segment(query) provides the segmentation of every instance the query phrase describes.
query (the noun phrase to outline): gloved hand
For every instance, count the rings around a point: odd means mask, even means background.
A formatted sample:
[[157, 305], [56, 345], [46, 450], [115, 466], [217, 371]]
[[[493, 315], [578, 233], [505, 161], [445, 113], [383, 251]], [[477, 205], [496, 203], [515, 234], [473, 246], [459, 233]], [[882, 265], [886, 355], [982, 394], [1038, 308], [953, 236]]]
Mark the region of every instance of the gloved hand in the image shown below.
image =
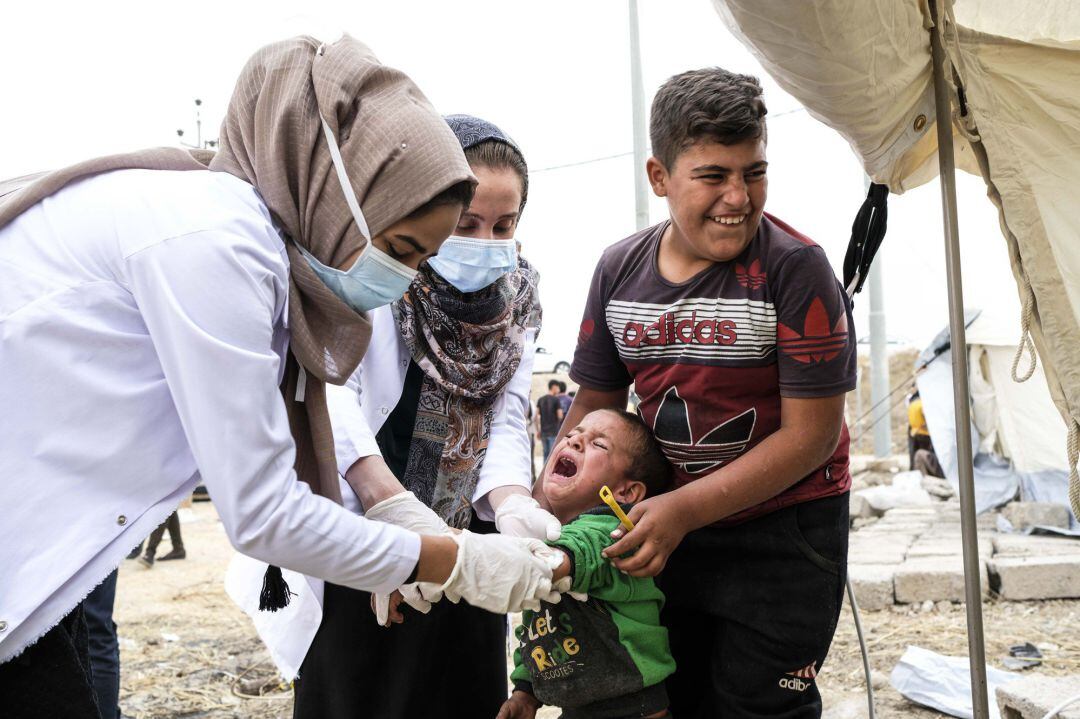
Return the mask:
[[366, 511], [364, 515], [367, 519], [384, 522], [402, 527], [423, 535], [438, 535], [447, 534], [452, 531], [441, 518], [431, 509], [418, 500], [412, 492], [400, 492], [378, 503]]
[[[418, 500], [412, 492], [402, 492], [380, 502], [365, 512], [365, 517], [372, 520], [382, 521], [406, 528], [423, 535], [436, 535], [450, 534], [452, 530], [435, 512]], [[423, 613], [429, 612], [432, 604], [443, 597], [436, 584], [427, 585], [429, 590], [426, 595], [421, 595], [416, 583], [400, 587], [405, 602], [414, 609]], [[389, 615], [389, 596], [376, 594], [375, 599], [376, 619], [380, 625], [385, 625]]]
[[563, 561], [565, 556], [561, 551], [548, 546], [539, 540], [505, 536], [500, 534], [482, 535], [464, 531], [451, 535], [458, 546], [457, 560], [449, 578], [439, 589], [453, 602], [464, 599], [474, 606], [496, 613], [516, 612], [525, 609], [538, 610], [540, 601], [558, 602], [562, 596], [552, 587], [552, 573]]
[[[433, 604], [443, 598], [439, 584], [420, 582], [402, 585], [399, 590], [403, 601], [415, 610], [423, 614], [429, 613]], [[381, 626], [387, 625], [391, 603], [390, 595], [373, 594], [376, 619]]]
[[502, 501], [495, 513], [495, 524], [501, 534], [518, 537], [530, 537], [550, 541], [556, 541], [561, 536], [561, 525], [558, 519], [540, 507], [539, 503], [529, 495], [513, 494]]

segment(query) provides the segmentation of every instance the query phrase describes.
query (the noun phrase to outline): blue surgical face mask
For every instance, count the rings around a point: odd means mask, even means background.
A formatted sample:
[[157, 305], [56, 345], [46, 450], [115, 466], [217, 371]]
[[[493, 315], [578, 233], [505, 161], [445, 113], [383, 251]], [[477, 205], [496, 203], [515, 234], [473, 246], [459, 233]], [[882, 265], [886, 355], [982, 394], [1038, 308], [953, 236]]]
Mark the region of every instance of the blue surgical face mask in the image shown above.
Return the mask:
[[337, 296], [351, 308], [359, 312], [365, 312], [393, 302], [403, 295], [416, 275], [416, 270], [397, 261], [374, 246], [364, 216], [353, 192], [334, 135], [324, 119], [322, 124], [333, 163], [341, 186], [357, 227], [368, 242], [361, 255], [348, 270], [343, 271], [323, 264], [302, 247], [298, 248], [320, 280]]
[[323, 283], [346, 304], [357, 312], [366, 312], [393, 302], [404, 295], [417, 272], [398, 262], [369, 244], [349, 270], [345, 271], [324, 265], [303, 248], [298, 248]]
[[428, 264], [444, 279], [462, 292], [474, 292], [490, 285], [517, 267], [517, 249], [515, 240], [484, 240], [451, 235], [442, 245], [437, 255], [428, 259]]

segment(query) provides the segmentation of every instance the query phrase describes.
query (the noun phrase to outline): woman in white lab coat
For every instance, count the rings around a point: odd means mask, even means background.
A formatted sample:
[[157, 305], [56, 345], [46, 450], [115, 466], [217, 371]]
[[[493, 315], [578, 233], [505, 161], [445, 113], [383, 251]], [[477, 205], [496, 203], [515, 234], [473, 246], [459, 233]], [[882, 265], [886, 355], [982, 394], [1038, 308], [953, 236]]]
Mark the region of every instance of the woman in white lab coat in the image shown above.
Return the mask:
[[[469, 115], [447, 117], [479, 182], [470, 207], [463, 213], [453, 236], [425, 264], [403, 298], [372, 313], [372, 346], [351, 381], [328, 394], [340, 472], [363, 498], [365, 481], [376, 471], [390, 473], [451, 526], [483, 533], [500, 532], [552, 540], [559, 537], [560, 523], [531, 499], [531, 458], [527, 427], [533, 348], [541, 320], [536, 271], [518, 256], [514, 234], [527, 197], [527, 167], [518, 146], [496, 126]], [[321, 624], [295, 619], [283, 630], [295, 636], [307, 631], [310, 643], [296, 682], [294, 718], [309, 719], [494, 717], [506, 697], [506, 617], [465, 604], [437, 603], [425, 615], [402, 606], [392, 608], [390, 629], [377, 625], [369, 593], [327, 583], [323, 595]], [[306, 643], [293, 639], [291, 646], [306, 647]]]
[[[550, 554], [541, 542], [463, 533], [447, 538], [443, 521], [406, 493], [368, 497], [368, 516], [404, 526], [367, 521], [342, 508], [325, 394], [326, 384], [347, 380], [366, 351], [370, 328], [366, 312], [401, 296], [422, 261], [437, 251], [471, 197], [472, 177], [455, 137], [407, 77], [379, 62], [364, 45], [347, 37], [329, 46], [301, 37], [259, 50], [243, 70], [221, 131], [221, 149], [207, 167], [185, 152], [163, 149], [95, 160], [0, 189], [0, 470], [5, 508], [0, 526], [0, 682], [5, 717], [96, 717], [80, 602], [201, 481], [207, 486], [231, 543], [247, 554], [355, 589], [387, 592], [411, 579], [426, 581], [452, 599], [466, 598], [500, 612], [550, 595]], [[288, 595], [268, 580], [266, 602], [271, 607]]]

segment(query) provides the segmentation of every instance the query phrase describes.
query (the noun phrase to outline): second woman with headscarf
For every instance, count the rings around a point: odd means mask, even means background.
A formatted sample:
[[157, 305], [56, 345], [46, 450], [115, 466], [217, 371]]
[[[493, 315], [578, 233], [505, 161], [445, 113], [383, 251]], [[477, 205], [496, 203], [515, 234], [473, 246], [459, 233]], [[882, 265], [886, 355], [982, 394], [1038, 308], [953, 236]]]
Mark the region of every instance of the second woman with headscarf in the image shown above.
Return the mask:
[[[518, 146], [496, 127], [475, 117], [447, 117], [479, 182], [473, 201], [439, 255], [425, 263], [403, 299], [372, 314], [373, 334], [370, 352], [347, 386], [329, 396], [340, 470], [361, 500], [382, 482], [399, 481], [452, 527], [555, 539], [560, 529], [556, 519], [539, 508], [530, 497], [531, 457], [527, 425], [533, 346], [541, 322], [536, 272], [518, 256], [514, 233], [527, 196], [527, 167]], [[371, 594], [326, 584], [322, 620], [304, 660], [296, 687], [295, 717], [493, 717], [506, 696], [506, 618], [462, 603], [437, 602], [426, 615], [404, 607], [391, 609], [392, 627], [380, 627], [371, 613]], [[413, 605], [428, 609], [414, 588]]]

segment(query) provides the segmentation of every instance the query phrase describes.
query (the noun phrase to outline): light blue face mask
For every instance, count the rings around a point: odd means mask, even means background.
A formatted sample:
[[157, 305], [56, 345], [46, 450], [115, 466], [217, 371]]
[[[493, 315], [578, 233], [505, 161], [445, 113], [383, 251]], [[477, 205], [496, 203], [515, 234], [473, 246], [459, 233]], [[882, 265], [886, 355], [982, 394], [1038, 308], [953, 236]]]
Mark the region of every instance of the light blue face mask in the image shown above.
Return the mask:
[[368, 243], [361, 255], [348, 270], [343, 271], [323, 264], [302, 247], [298, 248], [320, 280], [337, 296], [351, 308], [359, 312], [366, 312], [393, 302], [403, 295], [416, 275], [416, 271], [397, 261], [373, 245], [366, 221], [352, 189], [334, 135], [324, 119], [322, 125], [336, 172], [346, 200], [358, 228]]
[[515, 240], [485, 240], [455, 236], [451, 236], [442, 245], [437, 255], [427, 260], [429, 266], [454, 287], [463, 292], [474, 292], [492, 284], [502, 276], [514, 270], [517, 266], [517, 249]]

